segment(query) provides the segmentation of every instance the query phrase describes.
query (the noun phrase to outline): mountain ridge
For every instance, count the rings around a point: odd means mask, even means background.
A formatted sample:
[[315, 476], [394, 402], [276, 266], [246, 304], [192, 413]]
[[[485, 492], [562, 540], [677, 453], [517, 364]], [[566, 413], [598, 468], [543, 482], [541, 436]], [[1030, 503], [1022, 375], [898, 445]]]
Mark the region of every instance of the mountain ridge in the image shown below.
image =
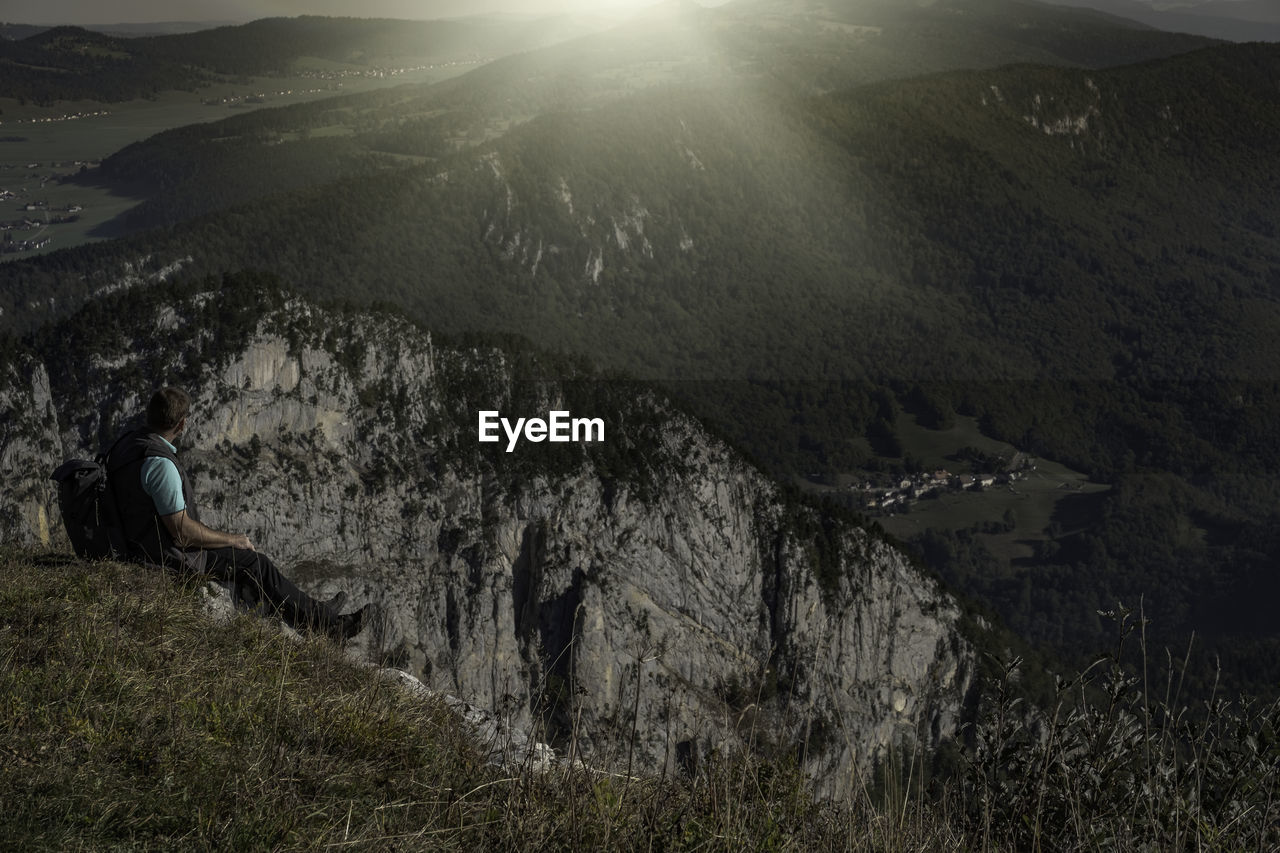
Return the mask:
[[221, 80], [241, 80], [256, 76], [276, 76], [294, 72], [296, 61], [308, 57], [350, 68], [375, 68], [417, 61], [445, 62], [499, 55], [534, 45], [556, 42], [555, 22], [496, 22], [478, 19], [455, 21], [409, 21], [301, 16], [293, 18], [264, 18], [247, 23], [174, 34], [125, 37], [68, 25], [50, 28], [17, 40], [0, 40], [0, 62], [7, 70], [6, 97], [48, 106], [60, 101], [93, 100], [111, 103], [149, 97], [168, 90], [194, 90]]
[[[831, 90], [865, 81], [870, 68], [891, 67], [888, 77], [975, 64], [985, 66], [1036, 59], [1084, 64], [1114, 64], [1173, 53], [1206, 43], [1203, 39], [1142, 30], [1131, 22], [1047, 5], [1006, 0], [947, 0], [937, 9], [880, 2], [850, 10], [827, 6], [787, 7], [784, 14], [733, 5], [717, 9], [683, 8], [677, 13], [641, 15], [624, 27], [588, 37], [578, 49], [579, 61], [607, 61], [590, 45], [602, 38], [613, 40], [612, 52], [622, 58], [658, 35], [657, 60], [677, 52], [693, 32], [696, 52], [717, 44], [741, 50], [745, 63], [787, 57], [785, 75]], [[361, 67], [432, 55], [436, 60], [504, 56], [578, 37], [582, 32], [556, 16], [530, 21], [476, 19], [408, 21], [302, 16], [294, 18], [271, 18], [184, 33], [126, 38], [65, 25], [19, 39], [0, 41], [0, 59], [10, 71], [7, 95], [43, 104], [78, 99], [117, 101], [149, 96], [166, 89], [191, 89], [225, 76], [281, 75], [303, 56]], [[886, 38], [853, 40], [869, 58], [851, 50], [844, 27]], [[963, 28], [961, 40], [940, 31], [943, 24]], [[773, 32], [757, 30], [761, 14], [773, 23]]]
[[1136, 21], [1165, 31], [1190, 33], [1209, 37], [1241, 42], [1280, 40], [1280, 18], [1272, 4], [1239, 0], [1177, 4], [1158, 4], [1133, 0], [1059, 0], [1060, 5], [1075, 8], [1090, 8]]

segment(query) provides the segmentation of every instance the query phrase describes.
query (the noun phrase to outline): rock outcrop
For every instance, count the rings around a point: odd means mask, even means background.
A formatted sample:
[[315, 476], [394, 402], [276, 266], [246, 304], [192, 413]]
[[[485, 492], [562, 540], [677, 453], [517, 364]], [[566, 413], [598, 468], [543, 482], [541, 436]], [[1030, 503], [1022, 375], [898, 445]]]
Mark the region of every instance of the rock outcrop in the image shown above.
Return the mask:
[[58, 516], [54, 484], [47, 478], [62, 457], [62, 447], [48, 374], [43, 364], [32, 355], [20, 355], [0, 364], [0, 468], [3, 484], [0, 500], [0, 540], [6, 543], [49, 545], [53, 537], [59, 533], [66, 539]]
[[[93, 352], [47, 353], [48, 371], [34, 357], [4, 369], [4, 540], [48, 541], [40, 526], [56, 516], [49, 488], [38, 484], [63, 455], [82, 454], [134, 415], [154, 383], [179, 382], [195, 397], [191, 426], [179, 444], [210, 524], [243, 532], [317, 596], [346, 588], [353, 606], [376, 601], [384, 618], [362, 637], [361, 655], [406, 670], [427, 686], [495, 712], [514, 726], [535, 729], [571, 757], [652, 772], [694, 767], [706, 753], [747, 743], [795, 753], [827, 792], [840, 795], [895, 744], [934, 745], [955, 733], [974, 666], [953, 601], [880, 536], [795, 501], [686, 415], [644, 388], [592, 381], [564, 368], [532, 370], [537, 358], [490, 349], [436, 347], [425, 332], [392, 317], [333, 313], [273, 296], [227, 320], [225, 305], [248, 297], [204, 293], [165, 307], [134, 306], [131, 324]], [[479, 444], [476, 412], [482, 408], [524, 418], [559, 409], [605, 420], [605, 441], [598, 444]]]

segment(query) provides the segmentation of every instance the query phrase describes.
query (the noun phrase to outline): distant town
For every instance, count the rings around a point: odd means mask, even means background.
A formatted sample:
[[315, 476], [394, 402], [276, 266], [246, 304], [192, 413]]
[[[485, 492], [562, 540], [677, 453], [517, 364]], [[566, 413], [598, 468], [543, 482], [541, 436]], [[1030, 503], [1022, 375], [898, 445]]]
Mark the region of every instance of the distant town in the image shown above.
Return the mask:
[[311, 79], [340, 80], [346, 78], [381, 78], [397, 76], [409, 73], [469, 65], [478, 65], [490, 62], [489, 57], [464, 60], [456, 60], [431, 64], [424, 64], [410, 67], [384, 68], [313, 70], [302, 71], [297, 76]]
[[[50, 226], [75, 223], [85, 208], [75, 202], [56, 207], [45, 200], [29, 198], [30, 191], [25, 188], [0, 187], [0, 202], [17, 202], [16, 211], [24, 215], [18, 218], [0, 219], [0, 255], [9, 255], [39, 250], [49, 246], [53, 238], [46, 233]], [[56, 170], [64, 172], [96, 164], [83, 161], [42, 163], [2, 164], [0, 168], [7, 171], [18, 170], [27, 174], [22, 178], [39, 181], [39, 186], [42, 190], [48, 182], [58, 177]], [[48, 173], [37, 173], [41, 169], [48, 169]]]
[[[47, 116], [15, 119], [8, 122], [12, 124], [39, 124], [68, 121], [112, 115], [108, 110], [99, 110], [97, 111], [80, 111], [53, 116]], [[4, 125], [6, 121], [0, 120], [0, 125]]]
[[872, 514], [886, 514], [904, 510], [911, 504], [922, 499], [939, 496], [943, 492], [980, 491], [999, 486], [1010, 486], [1036, 469], [1035, 459], [1027, 454], [1018, 451], [1008, 463], [991, 472], [954, 474], [945, 469], [906, 475], [888, 482], [865, 480], [847, 486], [848, 491], [861, 496], [861, 507]]
[[201, 98], [201, 104], [208, 106], [228, 106], [232, 107], [245, 104], [251, 104], [256, 105], [265, 103], [269, 97], [280, 97], [298, 94], [317, 94], [342, 88], [340, 83], [336, 85], [323, 88], [299, 89], [284, 89], [271, 92], [261, 92], [242, 95], [231, 94], [226, 96]]
[[490, 60], [483, 58], [468, 60], [460, 60], [431, 64], [389, 68], [381, 67], [356, 69], [351, 68], [324, 70], [310, 70], [299, 72], [296, 76], [301, 78], [328, 81], [329, 85], [322, 88], [290, 88], [268, 92], [264, 91], [243, 95], [232, 95], [202, 98], [201, 103], [210, 106], [233, 106], [265, 103], [268, 98], [304, 94], [317, 94], [343, 89], [343, 79], [382, 79], [442, 68], [482, 64]]

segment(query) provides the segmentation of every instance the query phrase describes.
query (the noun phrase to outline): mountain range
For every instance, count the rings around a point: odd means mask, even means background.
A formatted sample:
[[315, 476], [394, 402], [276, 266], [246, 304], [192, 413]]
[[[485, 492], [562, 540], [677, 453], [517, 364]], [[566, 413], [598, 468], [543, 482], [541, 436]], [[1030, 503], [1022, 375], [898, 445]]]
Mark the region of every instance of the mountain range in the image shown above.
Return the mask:
[[1189, 33], [1215, 38], [1244, 42], [1280, 40], [1280, 9], [1266, 0], [1210, 0], [1203, 2], [1162, 3], [1149, 0], [1060, 0], [1059, 5], [1095, 9], [1143, 23], [1165, 31]]
[[67, 100], [122, 101], [153, 96], [165, 90], [191, 89], [223, 80], [243, 80], [258, 75], [277, 75], [296, 70], [299, 59], [307, 58], [313, 68], [372, 68], [492, 58], [561, 41], [584, 32], [583, 23], [565, 18], [527, 20], [469, 19], [454, 21], [403, 21], [303, 16], [295, 18], [261, 19], [247, 24], [135, 37], [71, 26], [40, 29], [18, 39], [0, 40], [0, 67], [5, 67], [5, 96], [43, 104]]
[[[1165, 33], [1106, 14], [1003, 0], [941, 0], [933, 4], [758, 2], [707, 9], [670, 5], [621, 29], [504, 57], [444, 83], [353, 95], [171, 130], [122, 150], [76, 179], [143, 192], [147, 199], [117, 224], [129, 237], [0, 265], [0, 322], [32, 348], [70, 315], [147, 281], [251, 269], [272, 271], [307, 300], [389, 305], [445, 336], [511, 336], [655, 383], [785, 480], [908, 476], [923, 463], [903, 442], [902, 417], [939, 430], [967, 417], [1024, 452], [1067, 463], [1112, 488], [1052, 518], [1028, 521], [1020, 556], [992, 554], [981, 523], [930, 531], [907, 543], [958, 591], [977, 599], [1030, 640], [1074, 656], [1107, 641], [1097, 611], [1143, 599], [1155, 642], [1180, 647], [1194, 630], [1241, 686], [1274, 686], [1279, 638], [1267, 605], [1277, 586], [1277, 351], [1280, 48]], [[368, 37], [372, 25], [300, 19], [202, 33], [210, 60], [189, 74], [267, 72], [318, 46], [301, 33], [352, 31], [334, 49]], [[243, 48], [233, 66], [216, 57], [227, 41]], [[300, 33], [293, 39], [254, 40], [281, 27]], [[151, 57], [197, 43], [159, 41]], [[86, 387], [127, 380], [104, 373]]]

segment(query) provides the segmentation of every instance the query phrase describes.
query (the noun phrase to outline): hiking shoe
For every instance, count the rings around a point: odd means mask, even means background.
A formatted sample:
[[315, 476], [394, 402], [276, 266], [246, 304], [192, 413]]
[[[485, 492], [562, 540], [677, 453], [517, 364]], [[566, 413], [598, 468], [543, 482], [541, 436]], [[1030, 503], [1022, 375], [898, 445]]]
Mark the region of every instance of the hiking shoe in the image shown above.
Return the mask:
[[344, 591], [339, 591], [332, 596], [328, 601], [324, 602], [324, 606], [332, 613], [336, 615], [341, 608], [345, 603], [347, 599], [347, 593]]
[[363, 630], [366, 617], [372, 614], [371, 604], [367, 604], [357, 611], [339, 616], [333, 624], [330, 630], [335, 639], [345, 640], [353, 638]]

